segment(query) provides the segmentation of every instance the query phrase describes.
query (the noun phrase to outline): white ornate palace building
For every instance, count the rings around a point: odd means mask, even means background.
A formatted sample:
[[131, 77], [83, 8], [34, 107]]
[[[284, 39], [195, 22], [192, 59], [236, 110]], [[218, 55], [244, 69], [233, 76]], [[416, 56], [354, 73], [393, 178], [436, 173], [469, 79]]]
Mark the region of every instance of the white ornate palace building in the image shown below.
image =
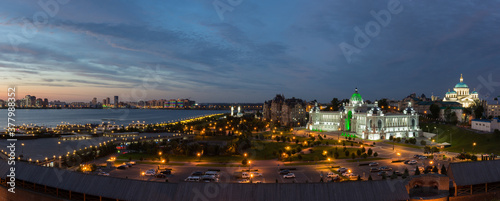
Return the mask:
[[470, 89], [467, 84], [464, 83], [462, 75], [461, 74], [460, 81], [460, 82], [456, 84], [452, 91], [449, 90], [445, 95], [445, 98], [442, 100], [445, 102], [457, 102], [463, 105], [461, 106], [465, 108], [472, 106], [474, 104], [475, 100], [479, 100], [478, 96], [478, 92], [474, 90], [474, 91], [470, 93]]
[[340, 111], [321, 111], [317, 105], [310, 110], [310, 116], [307, 128], [311, 130], [332, 131], [347, 131], [355, 134], [363, 139], [375, 140], [382, 139], [389, 139], [390, 136], [406, 138], [413, 137], [418, 137], [422, 131], [419, 127], [419, 117], [415, 110], [411, 107], [411, 102], [409, 105], [402, 113], [394, 114], [384, 114], [382, 110], [378, 107], [378, 103], [370, 104], [365, 103], [356, 88], [355, 92], [347, 105], [344, 104]]

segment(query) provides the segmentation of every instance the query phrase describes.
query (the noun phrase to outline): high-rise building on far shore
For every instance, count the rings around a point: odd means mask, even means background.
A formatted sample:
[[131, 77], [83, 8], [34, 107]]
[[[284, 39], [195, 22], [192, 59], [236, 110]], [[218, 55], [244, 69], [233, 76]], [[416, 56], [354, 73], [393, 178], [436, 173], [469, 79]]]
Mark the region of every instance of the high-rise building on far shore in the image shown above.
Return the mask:
[[114, 108], [118, 108], [119, 104], [119, 97], [118, 96], [114, 96]]

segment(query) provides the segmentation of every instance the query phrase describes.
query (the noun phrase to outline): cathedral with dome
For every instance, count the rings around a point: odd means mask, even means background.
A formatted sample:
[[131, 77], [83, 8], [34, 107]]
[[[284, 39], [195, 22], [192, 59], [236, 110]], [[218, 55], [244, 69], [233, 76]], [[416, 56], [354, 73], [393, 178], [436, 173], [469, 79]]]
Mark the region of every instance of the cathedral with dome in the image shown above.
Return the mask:
[[316, 104], [309, 112], [309, 120], [307, 126], [308, 130], [321, 131], [343, 131], [356, 134], [356, 136], [365, 139], [373, 140], [384, 139], [388, 139], [392, 136], [405, 138], [418, 137], [422, 131], [419, 127], [419, 116], [409, 103], [407, 108], [404, 109], [402, 113], [384, 113], [378, 106], [378, 101], [373, 104], [368, 104], [364, 102], [356, 87], [354, 94], [351, 97], [349, 103], [343, 104], [339, 111], [321, 111]]
[[474, 90], [474, 91], [470, 93], [470, 89], [469, 89], [468, 85], [463, 82], [463, 77], [461, 74], [460, 81], [460, 82], [456, 84], [452, 91], [448, 90], [443, 100], [445, 102], [457, 102], [459, 103], [465, 108], [469, 107], [473, 105], [475, 100], [479, 100], [478, 96], [478, 92]]

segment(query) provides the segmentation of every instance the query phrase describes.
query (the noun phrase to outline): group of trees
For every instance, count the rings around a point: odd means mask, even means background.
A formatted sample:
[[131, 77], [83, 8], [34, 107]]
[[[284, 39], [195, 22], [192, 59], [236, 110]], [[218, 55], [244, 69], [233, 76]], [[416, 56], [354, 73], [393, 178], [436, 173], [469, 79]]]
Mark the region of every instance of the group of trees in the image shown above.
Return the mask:
[[61, 163], [63, 166], [70, 167], [78, 165], [95, 159], [96, 158], [108, 155], [116, 152], [116, 146], [112, 143], [108, 143], [105, 145], [98, 146], [98, 147], [94, 146], [91, 148], [84, 149], [74, 152], [74, 154], [71, 153], [65, 156], [61, 156]]

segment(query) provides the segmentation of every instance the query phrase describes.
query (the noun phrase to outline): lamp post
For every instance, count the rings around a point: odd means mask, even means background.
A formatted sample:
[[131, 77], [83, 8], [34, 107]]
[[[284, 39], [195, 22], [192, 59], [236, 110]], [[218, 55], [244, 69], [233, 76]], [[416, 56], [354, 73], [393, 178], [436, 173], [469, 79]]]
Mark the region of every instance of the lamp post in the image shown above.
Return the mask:
[[477, 144], [475, 143], [477, 142], [473, 142], [473, 147], [472, 152], [474, 152], [474, 149]]
[[199, 160], [198, 160], [200, 163], [201, 159], [201, 155], [198, 151], [197, 155]]
[[22, 155], [24, 152], [23, 153], [24, 148], [24, 143], [21, 143], [22, 147]]
[[59, 140], [58, 142], [58, 152], [60, 152], [60, 146], [61, 142]]

